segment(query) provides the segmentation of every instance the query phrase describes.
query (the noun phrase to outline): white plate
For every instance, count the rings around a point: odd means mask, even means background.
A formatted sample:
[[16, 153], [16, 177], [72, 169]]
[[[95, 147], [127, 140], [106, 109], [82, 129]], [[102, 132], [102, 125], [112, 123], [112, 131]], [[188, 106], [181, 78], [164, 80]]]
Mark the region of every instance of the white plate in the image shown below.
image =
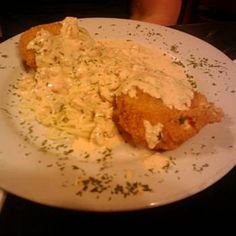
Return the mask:
[[[160, 206], [188, 197], [208, 187], [220, 179], [233, 168], [236, 162], [235, 148], [236, 130], [236, 110], [234, 104], [236, 96], [236, 73], [235, 66], [229, 58], [212, 46], [194, 37], [179, 31], [156, 25], [121, 19], [90, 18], [80, 20], [80, 25], [86, 28], [95, 38], [111, 38], [137, 41], [162, 50], [181, 60], [189, 71], [196, 76], [199, 88], [208, 98], [218, 106], [224, 107], [225, 118], [221, 124], [208, 125], [196, 136], [176, 150], [163, 154], [171, 158], [170, 167], [166, 170], [148, 170], [144, 163], [146, 153], [140, 151], [140, 157], [127, 156], [125, 146], [117, 150], [118, 155], [110, 159], [99, 161], [82, 160], [74, 156], [67, 158], [49, 153], [43, 152], [35, 145], [30, 144], [21, 134], [31, 130], [29, 126], [19, 126], [18, 121], [19, 115], [13, 105], [15, 97], [12, 93], [14, 82], [19, 77], [22, 70], [18, 53], [17, 44], [19, 35], [1, 44], [0, 49], [0, 128], [1, 132], [0, 141], [0, 187], [7, 191], [17, 195], [43, 204], [65, 208], [98, 211], [119, 211]], [[80, 193], [81, 185], [86, 188]]]

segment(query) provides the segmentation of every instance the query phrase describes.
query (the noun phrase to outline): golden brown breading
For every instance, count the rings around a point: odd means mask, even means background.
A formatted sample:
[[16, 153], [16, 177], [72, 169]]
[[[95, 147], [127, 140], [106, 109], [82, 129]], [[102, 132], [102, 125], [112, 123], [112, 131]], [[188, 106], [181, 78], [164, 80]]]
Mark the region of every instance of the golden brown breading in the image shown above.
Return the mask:
[[30, 41], [36, 37], [37, 32], [43, 29], [48, 31], [55, 35], [59, 34], [60, 32], [61, 26], [62, 26], [60, 22], [57, 22], [53, 23], [40, 25], [33, 27], [26, 31], [22, 33], [21, 38], [20, 36], [19, 46], [20, 54], [22, 59], [25, 63], [28, 66], [32, 68], [36, 68], [35, 55], [35, 54], [34, 50], [30, 49], [31, 50], [27, 49], [27, 46]]
[[208, 103], [206, 97], [198, 92], [195, 91], [190, 110], [182, 111], [175, 109], [171, 109], [164, 104], [161, 99], [154, 98], [138, 89], [136, 98], [132, 98], [127, 95], [122, 95], [117, 97], [114, 112], [113, 118], [120, 132], [123, 136], [125, 140], [131, 143], [148, 147], [148, 144], [145, 138], [145, 134], [144, 119], [150, 122], [152, 126], [158, 123], [162, 123], [164, 126], [161, 135], [160, 140], [153, 149], [158, 150], [171, 150], [176, 148], [184, 142], [199, 132], [201, 128], [210, 123], [220, 122], [223, 116], [223, 112], [220, 108], [216, 108], [212, 103]]

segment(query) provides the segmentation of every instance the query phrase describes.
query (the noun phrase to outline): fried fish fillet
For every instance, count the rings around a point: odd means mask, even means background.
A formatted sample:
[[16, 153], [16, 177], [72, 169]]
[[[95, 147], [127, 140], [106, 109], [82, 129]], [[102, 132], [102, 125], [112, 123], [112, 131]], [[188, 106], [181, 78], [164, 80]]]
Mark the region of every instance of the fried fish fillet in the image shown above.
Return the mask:
[[151, 129], [155, 127], [156, 124], [161, 124], [161, 132], [159, 132], [156, 143], [151, 148], [154, 150], [171, 150], [176, 148], [190, 138], [197, 134], [205, 125], [216, 122], [220, 122], [223, 117], [223, 111], [219, 108], [215, 107], [214, 104], [208, 102], [205, 96], [199, 92], [195, 92], [189, 109], [182, 111], [172, 108], [172, 109], [165, 105], [162, 100], [153, 97], [146, 93], [144, 93], [140, 90], [137, 90], [137, 96], [132, 98], [129, 96], [124, 94], [116, 97], [113, 119], [116, 124], [118, 129], [126, 141], [136, 145], [141, 145], [150, 148], [150, 146], [147, 139], [147, 127], [145, 127], [145, 121], [150, 124]]
[[34, 50], [30, 49], [27, 49], [27, 46], [30, 41], [36, 37], [37, 32], [43, 29], [48, 31], [54, 35], [58, 35], [60, 32], [60, 31], [62, 24], [59, 22], [54, 22], [56, 23], [52, 23], [35, 26], [24, 32], [22, 34], [19, 41], [19, 47], [20, 55], [24, 63], [31, 68], [36, 68], [35, 55], [35, 54]]

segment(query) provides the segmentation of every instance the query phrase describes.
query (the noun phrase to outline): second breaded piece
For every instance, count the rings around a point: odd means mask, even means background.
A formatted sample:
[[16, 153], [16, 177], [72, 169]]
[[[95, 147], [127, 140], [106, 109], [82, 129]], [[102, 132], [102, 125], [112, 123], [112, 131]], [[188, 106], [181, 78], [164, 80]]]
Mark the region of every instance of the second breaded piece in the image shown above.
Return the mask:
[[161, 99], [155, 98], [139, 90], [137, 92], [137, 97], [132, 98], [127, 95], [121, 95], [116, 98], [116, 101], [113, 118], [120, 132], [126, 141], [136, 145], [141, 145], [147, 147], [149, 146], [145, 135], [145, 121], [150, 123], [151, 127], [159, 123], [163, 125], [162, 131], [159, 136], [159, 142], [151, 149], [158, 150], [168, 150], [175, 149], [184, 142], [198, 133], [202, 127], [210, 123], [220, 122], [223, 116], [223, 112], [220, 108], [216, 108], [213, 104], [208, 102], [205, 96], [198, 92], [195, 91], [191, 106], [188, 110], [182, 111], [175, 109], [171, 109], [163, 103]]
[[24, 63], [31, 68], [36, 68], [35, 55], [35, 54], [34, 50], [30, 49], [27, 49], [27, 46], [30, 41], [36, 37], [37, 32], [43, 29], [48, 31], [54, 35], [58, 35], [60, 32], [61, 26], [63, 25], [59, 22], [57, 22], [53, 23], [40, 25], [33, 27], [26, 31], [22, 33], [22, 34], [19, 41], [19, 45], [20, 55]]

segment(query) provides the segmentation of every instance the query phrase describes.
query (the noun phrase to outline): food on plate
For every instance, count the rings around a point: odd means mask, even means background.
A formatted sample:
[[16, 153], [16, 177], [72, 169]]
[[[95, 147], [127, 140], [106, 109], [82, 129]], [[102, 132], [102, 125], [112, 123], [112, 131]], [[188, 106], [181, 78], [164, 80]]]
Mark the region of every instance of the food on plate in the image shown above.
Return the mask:
[[142, 90], [137, 90], [137, 95], [134, 99], [128, 95], [121, 95], [116, 98], [116, 105], [114, 111], [114, 120], [124, 138], [129, 142], [142, 145], [156, 150], [169, 150], [177, 148], [181, 144], [199, 132], [201, 128], [202, 128], [209, 123], [219, 122], [223, 116], [223, 112], [220, 108], [216, 108], [212, 103], [208, 103], [206, 97], [199, 92], [195, 92], [190, 107], [186, 110], [179, 110], [175, 108], [171, 108], [163, 103], [162, 99], [153, 97], [148, 94], [141, 91]]
[[136, 145], [141, 145], [153, 150], [168, 150], [176, 148], [184, 142], [199, 132], [201, 128], [210, 123], [219, 122], [223, 116], [223, 111], [207, 101], [206, 97], [196, 90], [195, 82], [187, 75], [185, 70], [176, 63], [176, 59], [169, 56], [160, 51], [129, 41], [124, 41], [92, 38], [86, 29], [80, 27], [76, 18], [66, 17], [63, 21], [34, 27], [22, 34], [19, 46], [22, 59], [32, 70], [25, 73], [19, 83], [19, 87], [21, 99], [21, 106], [25, 112], [25, 118], [30, 113], [30, 118], [49, 128], [50, 132], [50, 138], [57, 139], [64, 138], [76, 141], [81, 140], [98, 145], [103, 145], [109, 142], [111, 143], [121, 135], [127, 141]]
[[35, 56], [35, 52], [33, 49], [29, 49], [28, 46], [29, 42], [35, 38], [37, 33], [42, 29], [48, 31], [54, 35], [58, 35], [60, 32], [61, 27], [61, 23], [59, 22], [55, 22], [57, 23], [53, 23], [36, 26], [31, 28], [23, 33], [20, 38], [19, 47], [20, 52], [22, 60], [24, 61], [26, 65], [32, 68], [36, 68]]

